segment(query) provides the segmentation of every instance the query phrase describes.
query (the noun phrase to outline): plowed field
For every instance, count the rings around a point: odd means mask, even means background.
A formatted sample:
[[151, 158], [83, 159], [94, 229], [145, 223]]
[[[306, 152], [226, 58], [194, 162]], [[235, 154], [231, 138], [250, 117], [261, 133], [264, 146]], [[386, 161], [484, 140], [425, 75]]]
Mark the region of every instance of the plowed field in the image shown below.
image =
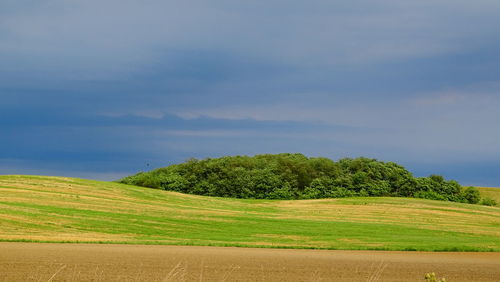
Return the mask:
[[500, 253], [471, 253], [360, 251], [303, 250], [218, 247], [115, 245], [103, 244], [49, 244], [27, 243], [0, 243], [0, 281], [423, 281], [424, 273], [435, 272], [438, 277], [444, 277], [449, 281], [497, 281], [500, 277]]

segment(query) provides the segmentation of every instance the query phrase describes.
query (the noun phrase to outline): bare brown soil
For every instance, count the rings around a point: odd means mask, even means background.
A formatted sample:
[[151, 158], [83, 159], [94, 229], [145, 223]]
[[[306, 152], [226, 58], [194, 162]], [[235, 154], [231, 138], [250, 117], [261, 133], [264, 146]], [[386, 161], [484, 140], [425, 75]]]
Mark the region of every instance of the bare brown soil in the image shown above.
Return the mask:
[[440, 277], [444, 277], [449, 281], [500, 281], [500, 253], [438, 253], [416, 252], [298, 250], [207, 247], [165, 246], [120, 245], [68, 244], [9, 243], [0, 243], [0, 281], [422, 281], [425, 273], [434, 272]]

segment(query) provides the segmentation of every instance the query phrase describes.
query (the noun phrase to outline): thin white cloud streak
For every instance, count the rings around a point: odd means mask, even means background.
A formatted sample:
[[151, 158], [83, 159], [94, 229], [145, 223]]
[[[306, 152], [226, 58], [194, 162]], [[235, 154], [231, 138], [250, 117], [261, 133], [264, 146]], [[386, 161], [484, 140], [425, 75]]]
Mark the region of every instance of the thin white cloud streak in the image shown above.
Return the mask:
[[108, 171], [104, 172], [100, 171], [92, 171], [85, 169], [76, 170], [69, 168], [61, 169], [61, 167], [53, 165], [49, 168], [40, 166], [40, 165], [31, 161], [26, 161], [10, 159], [0, 159], [0, 175], [25, 175], [27, 174], [32, 175], [55, 176], [63, 176], [106, 181], [113, 181], [124, 177], [134, 172], [132, 171]]
[[454, 158], [453, 154], [472, 159], [480, 157], [483, 159], [494, 158], [500, 154], [498, 143], [500, 132], [496, 129], [500, 123], [498, 111], [500, 107], [500, 84], [493, 83], [485, 85], [478, 85], [464, 89], [449, 89], [401, 98], [397, 100], [376, 102], [372, 101], [368, 104], [343, 102], [337, 105], [333, 102], [309, 108], [299, 104], [285, 104], [247, 107], [239, 105], [230, 105], [214, 109], [192, 110], [176, 113], [180, 116], [187, 118], [203, 116], [226, 119], [252, 119], [266, 121], [282, 121], [321, 122], [327, 124], [359, 128], [361, 130], [337, 131], [318, 133], [317, 138], [347, 143], [355, 145], [389, 149], [394, 149], [418, 152], [414, 157], [430, 158]]
[[156, 132], [155, 136], [156, 135], [162, 135], [167, 137], [170, 136], [195, 137], [225, 137], [223, 138], [232, 137], [250, 137], [255, 136], [260, 133], [257, 131], [253, 131], [231, 130], [166, 130], [164, 131]]

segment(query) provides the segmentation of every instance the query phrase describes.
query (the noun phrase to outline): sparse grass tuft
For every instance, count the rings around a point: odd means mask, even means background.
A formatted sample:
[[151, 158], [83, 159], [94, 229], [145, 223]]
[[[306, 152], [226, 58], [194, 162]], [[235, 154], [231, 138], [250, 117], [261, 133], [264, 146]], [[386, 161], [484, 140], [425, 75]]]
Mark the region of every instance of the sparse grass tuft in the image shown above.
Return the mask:
[[433, 272], [431, 273], [427, 273], [424, 277], [425, 280], [429, 282], [446, 282], [446, 279], [444, 278], [437, 278], [435, 273]]

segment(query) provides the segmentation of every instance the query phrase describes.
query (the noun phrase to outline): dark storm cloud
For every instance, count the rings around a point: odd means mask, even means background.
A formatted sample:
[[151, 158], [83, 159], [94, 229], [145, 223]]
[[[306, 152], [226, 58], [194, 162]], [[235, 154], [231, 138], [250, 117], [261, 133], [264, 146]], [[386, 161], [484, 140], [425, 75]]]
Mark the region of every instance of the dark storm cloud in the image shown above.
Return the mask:
[[264, 2], [206, 1], [62, 1], [8, 1], [0, 1], [0, 143], [0, 173], [35, 173], [71, 175], [109, 179], [144, 168], [145, 163], [158, 166], [194, 157], [292, 151], [334, 158], [363, 155], [405, 163], [418, 174], [449, 165], [455, 169], [442, 170], [446, 176], [480, 184], [499, 185], [500, 178], [484, 176], [484, 182], [464, 172], [470, 163], [471, 172], [483, 161], [498, 170], [500, 157], [497, 110], [500, 106], [500, 32], [500, 3], [496, 1], [402, 1], [390, 0], [368, 1], [268, 1]]

